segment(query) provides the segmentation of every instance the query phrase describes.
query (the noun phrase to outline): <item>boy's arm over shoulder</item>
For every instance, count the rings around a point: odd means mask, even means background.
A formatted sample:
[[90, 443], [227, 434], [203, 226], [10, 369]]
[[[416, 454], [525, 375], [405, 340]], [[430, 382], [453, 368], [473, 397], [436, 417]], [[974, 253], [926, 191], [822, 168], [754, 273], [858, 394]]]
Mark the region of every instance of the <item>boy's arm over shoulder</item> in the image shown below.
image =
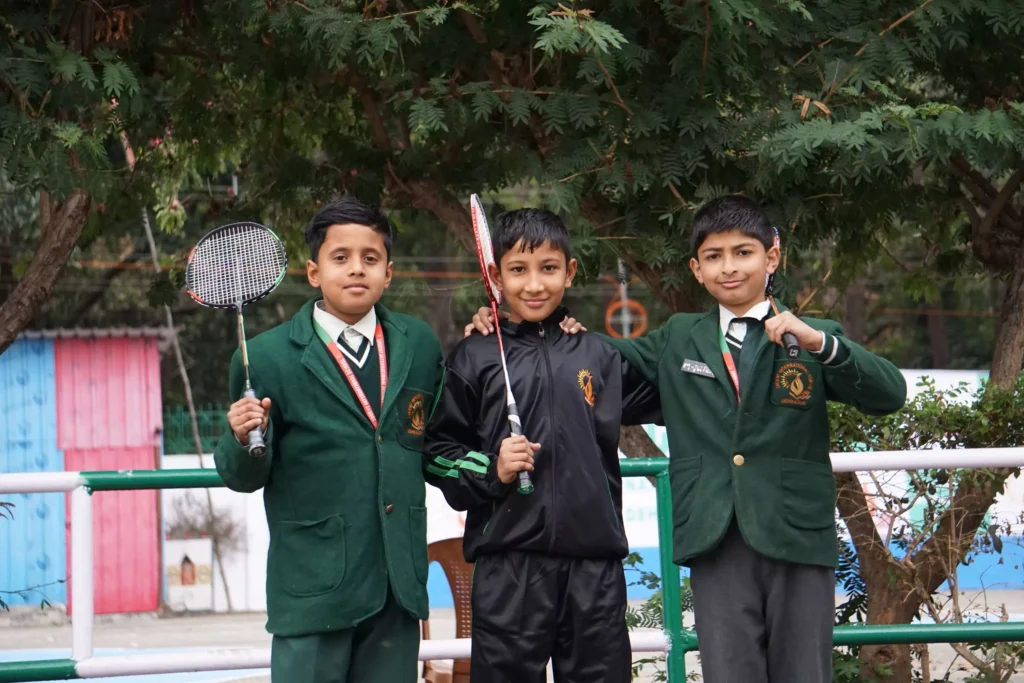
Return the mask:
[[471, 356], [473, 346], [479, 346], [479, 340], [472, 337], [463, 341], [454, 349], [445, 366], [437, 399], [427, 426], [424, 448], [424, 474], [428, 482], [441, 490], [450, 506], [457, 510], [463, 510], [504, 497], [511, 487], [498, 479], [496, 470], [497, 454], [482, 452], [477, 426], [481, 398]]
[[803, 319], [808, 325], [825, 333], [824, 348], [816, 356], [822, 367], [828, 399], [848, 404], [869, 415], [886, 415], [898, 411], [904, 406], [907, 396], [906, 380], [898, 368], [888, 360], [871, 352], [845, 337], [841, 326], [832, 320]]
[[[630, 363], [618, 349], [613, 346], [609, 350], [614, 356], [614, 364], [610, 367], [617, 368], [621, 375], [621, 405], [622, 409], [621, 422], [624, 425], [663, 424], [658, 387], [643, 374], [637, 367]], [[598, 335], [602, 343], [610, 345], [610, 339]]]
[[662, 356], [668, 344], [672, 329], [679, 324], [680, 315], [671, 316], [661, 327], [638, 338], [631, 339], [615, 338], [603, 335], [599, 335], [617, 349], [626, 361], [656, 387], [658, 380], [658, 367]]
[[627, 360], [623, 358], [620, 363], [622, 378], [622, 425], [664, 424], [658, 387]]
[[[254, 492], [265, 486], [269, 477], [275, 444], [274, 435], [275, 416], [279, 409], [275, 401], [271, 407], [269, 424], [264, 439], [267, 446], [265, 455], [259, 458], [250, 456], [247, 447], [241, 444], [230, 430], [220, 438], [214, 454], [216, 469], [228, 488], [241, 492]], [[229, 388], [231, 400], [235, 401], [242, 397], [245, 383], [240, 351], [236, 350], [231, 361], [229, 376]], [[253, 367], [250, 364], [250, 380], [258, 399], [266, 396]]]
[[410, 316], [403, 316], [407, 322], [411, 331], [410, 339], [416, 352], [414, 363], [426, 365], [436, 369], [436, 379], [431, 389], [434, 393], [434, 405], [436, 406], [439, 399], [440, 384], [444, 373], [444, 358], [440, 342], [433, 328], [426, 322]]

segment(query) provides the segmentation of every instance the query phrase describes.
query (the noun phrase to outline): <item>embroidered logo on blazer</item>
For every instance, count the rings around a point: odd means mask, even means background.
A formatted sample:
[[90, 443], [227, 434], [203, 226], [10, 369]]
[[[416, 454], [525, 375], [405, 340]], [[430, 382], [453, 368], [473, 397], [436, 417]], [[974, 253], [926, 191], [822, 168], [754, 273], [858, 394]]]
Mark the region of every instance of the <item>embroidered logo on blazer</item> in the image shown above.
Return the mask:
[[425, 415], [424, 394], [418, 393], [411, 398], [407, 408], [407, 412], [409, 419], [409, 425], [408, 434], [420, 435], [424, 432]]
[[579, 386], [583, 390], [584, 398], [589, 406], [594, 406], [595, 401], [594, 394], [593, 380], [591, 372], [587, 369], [583, 369], [578, 372], [577, 378]]
[[777, 369], [773, 383], [773, 391], [781, 404], [801, 406], [806, 406], [811, 397], [813, 386], [813, 377], [804, 363], [785, 363]]

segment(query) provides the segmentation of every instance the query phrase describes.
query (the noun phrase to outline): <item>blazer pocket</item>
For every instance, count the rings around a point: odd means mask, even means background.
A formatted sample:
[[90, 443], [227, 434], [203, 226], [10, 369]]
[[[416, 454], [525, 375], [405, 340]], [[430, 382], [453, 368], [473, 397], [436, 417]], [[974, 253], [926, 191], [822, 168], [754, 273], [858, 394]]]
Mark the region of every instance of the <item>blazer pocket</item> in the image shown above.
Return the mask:
[[818, 530], [834, 527], [835, 523], [836, 497], [835, 483], [831, 465], [812, 461], [781, 459], [781, 482], [783, 511], [786, 521], [795, 528], [809, 530]]
[[395, 406], [398, 425], [396, 432], [396, 440], [403, 446], [411, 450], [421, 451], [423, 447], [425, 426], [433, 398], [433, 394], [424, 390], [413, 388], [404, 388], [398, 395]]
[[333, 515], [318, 521], [278, 522], [272, 542], [271, 555], [273, 559], [271, 575], [284, 592], [295, 597], [307, 597], [325, 594], [336, 590], [342, 583], [346, 570], [346, 555], [344, 521], [340, 515]]
[[427, 509], [423, 507], [410, 507], [410, 542], [411, 560], [416, 578], [422, 583], [426, 583], [429, 571], [429, 564], [427, 546]]
[[697, 492], [697, 487], [702, 469], [702, 456], [692, 456], [690, 457], [670, 459], [669, 470], [672, 493], [673, 527], [680, 527], [689, 519]]

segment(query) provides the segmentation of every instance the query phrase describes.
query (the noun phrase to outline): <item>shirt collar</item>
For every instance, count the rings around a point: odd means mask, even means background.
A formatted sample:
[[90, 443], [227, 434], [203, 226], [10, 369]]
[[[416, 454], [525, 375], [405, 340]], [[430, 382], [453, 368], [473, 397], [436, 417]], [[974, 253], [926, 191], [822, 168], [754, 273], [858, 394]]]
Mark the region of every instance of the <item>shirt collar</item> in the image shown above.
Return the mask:
[[377, 322], [377, 318], [373, 307], [365, 316], [352, 326], [324, 310], [322, 301], [317, 301], [313, 313], [314, 319], [332, 339], [338, 340], [344, 331], [350, 327], [370, 341], [371, 347], [374, 343], [374, 338]]
[[727, 333], [730, 323], [737, 318], [752, 318], [758, 320], [762, 320], [767, 317], [770, 309], [770, 303], [767, 299], [750, 308], [743, 316], [737, 316], [724, 306], [720, 305], [720, 326], [723, 335]]

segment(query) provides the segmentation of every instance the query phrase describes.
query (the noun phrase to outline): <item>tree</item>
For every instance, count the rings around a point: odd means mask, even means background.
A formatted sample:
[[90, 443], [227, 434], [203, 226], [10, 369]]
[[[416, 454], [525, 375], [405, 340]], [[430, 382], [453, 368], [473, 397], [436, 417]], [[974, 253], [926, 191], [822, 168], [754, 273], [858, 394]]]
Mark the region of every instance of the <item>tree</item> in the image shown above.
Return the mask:
[[118, 137], [123, 133], [148, 141], [164, 130], [170, 65], [176, 58], [174, 41], [191, 30], [194, 17], [189, 4], [66, 0], [55, 2], [34, 1], [0, 11], [0, 180], [21, 203], [34, 202], [38, 219], [38, 241], [31, 260], [0, 308], [0, 353], [46, 304], [60, 275], [80, 239], [92, 219], [92, 231], [100, 233], [112, 218], [137, 213], [152, 193], [146, 163], [130, 174]]

